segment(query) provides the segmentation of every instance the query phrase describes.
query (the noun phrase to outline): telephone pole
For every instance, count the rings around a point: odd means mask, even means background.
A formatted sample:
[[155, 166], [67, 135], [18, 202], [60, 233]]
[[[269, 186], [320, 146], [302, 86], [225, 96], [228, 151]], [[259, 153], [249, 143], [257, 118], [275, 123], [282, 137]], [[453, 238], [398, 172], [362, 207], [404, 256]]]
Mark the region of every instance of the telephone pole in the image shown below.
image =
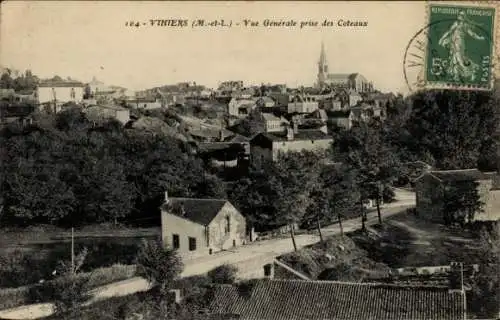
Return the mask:
[[71, 231], [71, 274], [74, 274], [75, 270], [75, 267], [74, 262], [75, 264], [74, 257], [74, 229], [72, 226]]

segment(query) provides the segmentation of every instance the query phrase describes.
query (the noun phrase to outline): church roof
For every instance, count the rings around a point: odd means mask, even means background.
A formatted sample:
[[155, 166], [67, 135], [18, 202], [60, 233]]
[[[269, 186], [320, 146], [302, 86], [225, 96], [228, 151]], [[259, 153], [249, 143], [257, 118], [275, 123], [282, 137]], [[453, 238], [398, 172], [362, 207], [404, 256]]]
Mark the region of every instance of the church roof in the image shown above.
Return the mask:
[[349, 80], [350, 74], [328, 74], [327, 77], [327, 79], [332, 80]]

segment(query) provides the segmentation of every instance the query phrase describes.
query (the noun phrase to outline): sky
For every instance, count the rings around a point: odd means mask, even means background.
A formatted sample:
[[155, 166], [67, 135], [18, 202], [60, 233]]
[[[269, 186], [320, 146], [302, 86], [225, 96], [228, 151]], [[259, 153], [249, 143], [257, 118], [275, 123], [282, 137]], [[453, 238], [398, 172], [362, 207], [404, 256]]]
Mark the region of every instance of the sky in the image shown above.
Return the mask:
[[[29, 69], [41, 78], [48, 78], [57, 75], [87, 82], [94, 77], [110, 85], [118, 85], [136, 90], [191, 80], [213, 88], [225, 80], [243, 80], [246, 84], [285, 83], [290, 86], [313, 85], [317, 77], [317, 64], [323, 40], [331, 73], [360, 73], [373, 82], [375, 87], [383, 91], [404, 92], [406, 87], [403, 75], [403, 58], [406, 47], [413, 35], [425, 25], [425, 2], [419, 2], [227, 2], [133, 2], [103, 1], [60, 2], [42, 1], [6, 1], [1, 3], [0, 48], [0, 65], [20, 70]], [[265, 19], [278, 20], [313, 21], [334, 21], [334, 27], [266, 27], [262, 25]], [[191, 22], [199, 19], [233, 21], [233, 27], [215, 27], [191, 28]], [[190, 27], [148, 26], [150, 19], [187, 19]], [[367, 27], [338, 27], [339, 19], [368, 22]], [[259, 27], [244, 27], [244, 18], [260, 22]], [[126, 21], [139, 21], [147, 24], [138, 28], [125, 26]]]

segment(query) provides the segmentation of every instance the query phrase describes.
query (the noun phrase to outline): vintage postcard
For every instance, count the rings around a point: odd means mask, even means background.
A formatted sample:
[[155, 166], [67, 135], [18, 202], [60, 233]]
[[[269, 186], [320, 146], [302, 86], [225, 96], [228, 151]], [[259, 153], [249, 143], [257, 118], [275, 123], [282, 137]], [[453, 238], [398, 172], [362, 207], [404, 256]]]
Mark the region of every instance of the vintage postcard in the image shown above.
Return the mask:
[[489, 319], [500, 319], [500, 1], [12, 1], [0, 2], [0, 319], [222, 320]]

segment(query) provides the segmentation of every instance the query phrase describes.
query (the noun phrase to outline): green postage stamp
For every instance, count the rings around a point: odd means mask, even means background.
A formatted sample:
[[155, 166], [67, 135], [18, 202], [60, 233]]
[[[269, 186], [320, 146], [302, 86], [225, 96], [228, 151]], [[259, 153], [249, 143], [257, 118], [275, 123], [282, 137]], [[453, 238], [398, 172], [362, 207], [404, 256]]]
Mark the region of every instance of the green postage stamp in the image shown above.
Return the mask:
[[429, 21], [428, 30], [427, 48], [425, 63], [425, 87], [430, 88], [484, 90], [492, 90], [494, 79], [493, 66], [495, 54], [495, 19], [496, 13], [494, 7], [480, 6], [468, 6], [431, 3], [429, 7], [428, 16]]

